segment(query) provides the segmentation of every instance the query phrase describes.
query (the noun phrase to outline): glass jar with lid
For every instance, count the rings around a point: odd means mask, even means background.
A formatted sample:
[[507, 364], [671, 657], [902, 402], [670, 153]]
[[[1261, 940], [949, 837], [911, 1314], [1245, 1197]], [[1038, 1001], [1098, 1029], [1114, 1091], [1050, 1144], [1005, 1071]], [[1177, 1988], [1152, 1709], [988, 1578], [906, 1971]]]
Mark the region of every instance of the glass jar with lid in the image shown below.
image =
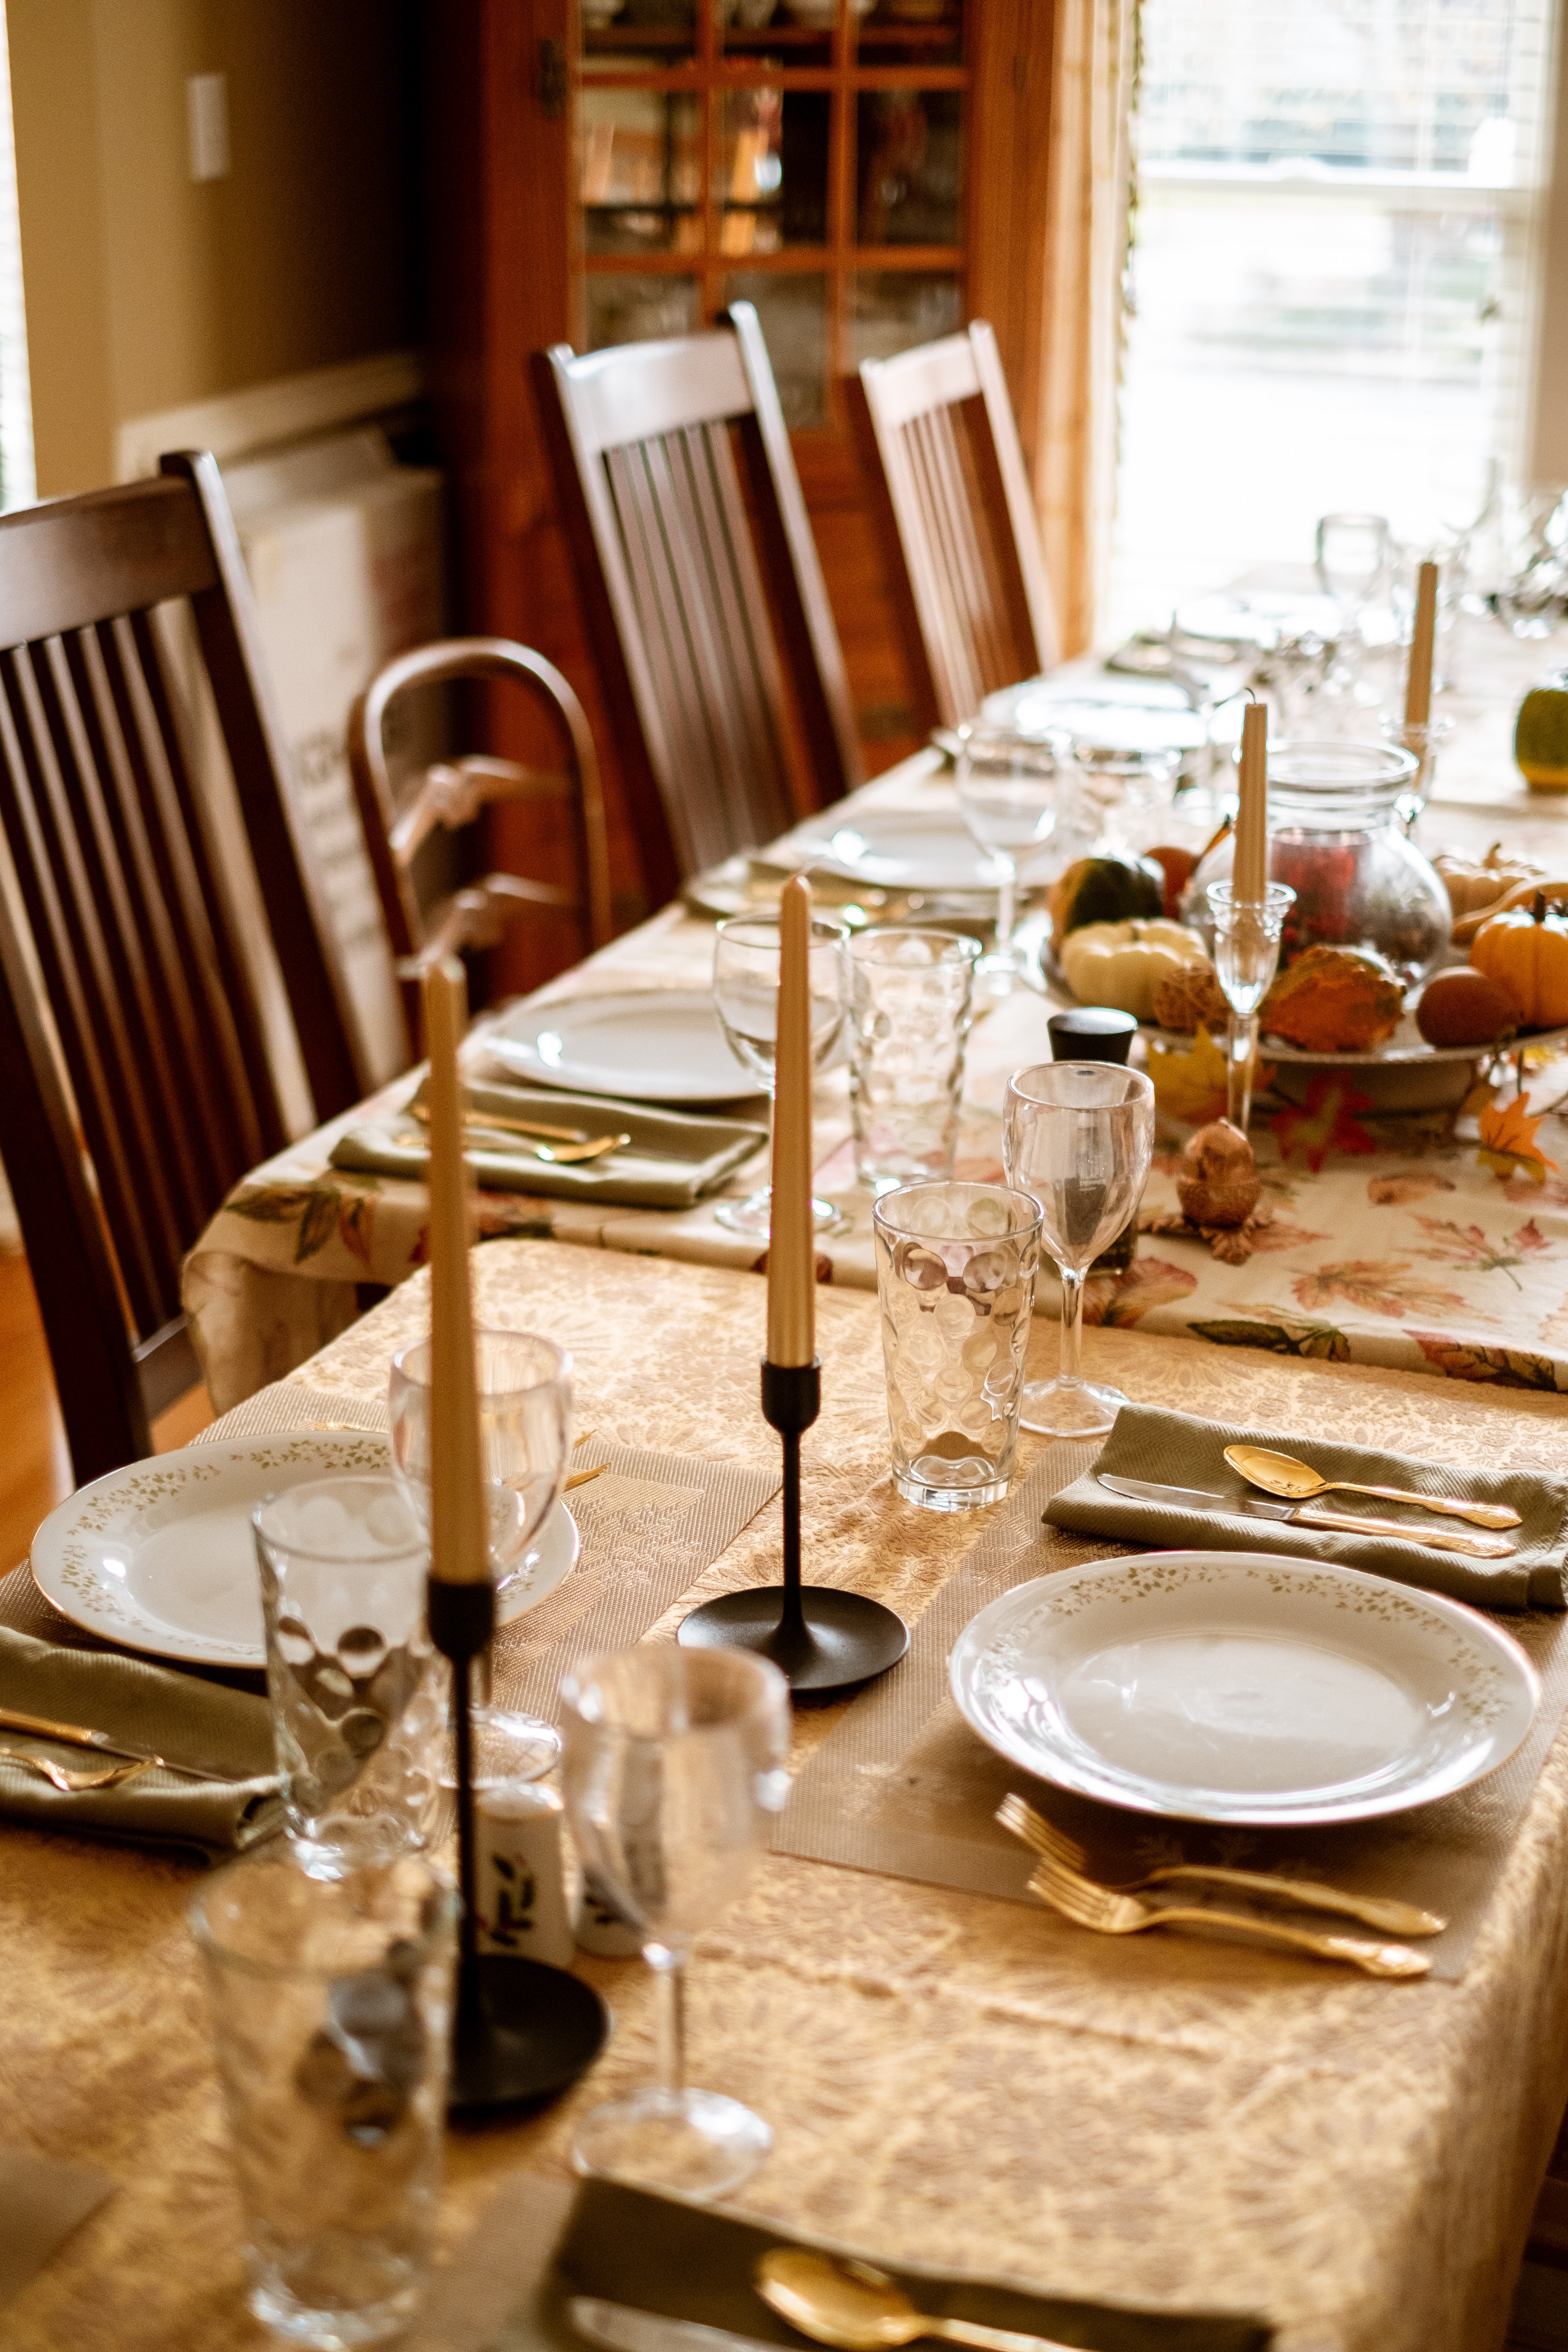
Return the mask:
[[[1310, 946], [1321, 945], [1375, 951], [1386, 960], [1408, 989], [1434, 970], [1451, 942], [1451, 913], [1447, 891], [1434, 866], [1403, 831], [1398, 805], [1417, 774], [1417, 760], [1399, 747], [1343, 740], [1281, 740], [1270, 747], [1268, 761], [1268, 877], [1295, 891], [1281, 945], [1281, 969]], [[1207, 854], [1193, 879], [1186, 903], [1192, 921], [1206, 930], [1206, 886], [1230, 875], [1233, 845], [1229, 836]]]

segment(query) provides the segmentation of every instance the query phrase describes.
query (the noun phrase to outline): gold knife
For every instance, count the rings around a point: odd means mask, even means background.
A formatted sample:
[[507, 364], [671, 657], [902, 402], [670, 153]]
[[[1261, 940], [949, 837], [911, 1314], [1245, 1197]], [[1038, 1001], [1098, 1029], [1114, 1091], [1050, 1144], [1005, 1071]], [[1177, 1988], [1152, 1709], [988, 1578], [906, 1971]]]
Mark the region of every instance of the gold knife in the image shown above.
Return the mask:
[[113, 1756], [130, 1758], [201, 1780], [233, 1783], [249, 1777], [232, 1769], [219, 1769], [174, 1761], [144, 1745], [85, 1727], [0, 1707], [0, 1729], [14, 1731]]
[[1208, 1513], [1292, 1523], [1304, 1528], [1393, 1538], [1416, 1545], [1487, 1559], [1505, 1559], [1513, 1555], [1517, 1547], [1502, 1538], [1468, 1535], [1354, 1514], [1310, 1509], [1303, 1504], [1269, 1503], [1251, 1496], [1230, 1496], [1205, 1490], [1193, 1490], [1095, 1472], [1097, 1482], [1115, 1494], [1133, 1499], [1174, 1505]]

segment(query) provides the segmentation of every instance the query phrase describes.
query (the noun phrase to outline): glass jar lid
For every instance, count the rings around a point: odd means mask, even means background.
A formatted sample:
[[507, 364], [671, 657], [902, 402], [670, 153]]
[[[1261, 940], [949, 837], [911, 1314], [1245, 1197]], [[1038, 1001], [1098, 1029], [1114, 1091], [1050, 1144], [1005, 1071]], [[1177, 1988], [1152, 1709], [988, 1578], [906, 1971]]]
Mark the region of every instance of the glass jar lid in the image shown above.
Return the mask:
[[1346, 740], [1282, 739], [1268, 748], [1268, 773], [1271, 824], [1310, 830], [1355, 830], [1386, 822], [1401, 793], [1408, 789], [1420, 766], [1414, 754], [1398, 746]]

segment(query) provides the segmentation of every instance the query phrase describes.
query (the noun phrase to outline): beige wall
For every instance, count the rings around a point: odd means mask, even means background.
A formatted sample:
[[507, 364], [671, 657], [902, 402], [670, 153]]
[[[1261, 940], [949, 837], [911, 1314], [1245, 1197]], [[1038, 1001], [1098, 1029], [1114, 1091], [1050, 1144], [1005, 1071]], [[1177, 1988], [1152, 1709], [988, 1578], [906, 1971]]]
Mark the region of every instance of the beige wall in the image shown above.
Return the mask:
[[[418, 341], [416, 0], [6, 0], [38, 493], [61, 494], [110, 481], [115, 428], [130, 419]], [[187, 170], [185, 79], [212, 70], [227, 74], [233, 167], [226, 180], [194, 184]]]

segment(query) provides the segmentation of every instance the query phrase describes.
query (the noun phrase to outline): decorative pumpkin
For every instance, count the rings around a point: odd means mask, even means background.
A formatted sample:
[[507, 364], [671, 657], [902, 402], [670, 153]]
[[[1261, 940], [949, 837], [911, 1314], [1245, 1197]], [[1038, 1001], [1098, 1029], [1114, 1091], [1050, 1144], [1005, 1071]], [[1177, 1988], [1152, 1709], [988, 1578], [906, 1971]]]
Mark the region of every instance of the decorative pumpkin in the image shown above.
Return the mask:
[[1469, 950], [1473, 966], [1499, 984], [1512, 1002], [1521, 1025], [1529, 1028], [1550, 1028], [1568, 1024], [1568, 912], [1549, 906], [1544, 893], [1537, 892], [1531, 908], [1519, 908], [1495, 915], [1479, 931]]
[[1159, 919], [1093, 924], [1073, 930], [1061, 943], [1058, 959], [1068, 985], [1083, 1003], [1113, 1007], [1144, 1022], [1153, 1018], [1153, 996], [1160, 980], [1186, 962], [1206, 960], [1202, 940], [1179, 925]]
[[1262, 1190], [1251, 1142], [1226, 1120], [1221, 1119], [1202, 1127], [1189, 1138], [1183, 1150], [1175, 1187], [1184, 1217], [1194, 1226], [1226, 1228], [1242, 1225], [1257, 1207]]
[[1261, 1008], [1261, 1029], [1306, 1052], [1330, 1053], [1371, 1050], [1392, 1035], [1403, 1011], [1403, 992], [1397, 974], [1382, 958], [1363, 950], [1318, 945], [1309, 948], [1276, 979]]
[[1439, 971], [1426, 985], [1416, 1009], [1416, 1022], [1421, 1036], [1431, 1045], [1443, 1047], [1477, 1046], [1494, 1044], [1518, 1027], [1518, 1017], [1510, 996], [1494, 979], [1469, 966]]
[[1559, 671], [1525, 694], [1517, 715], [1514, 736], [1514, 761], [1532, 790], [1557, 793], [1568, 791], [1568, 671]]
[[1230, 1010], [1213, 967], [1206, 959], [1184, 962], [1160, 979], [1153, 992], [1152, 1018], [1163, 1029], [1189, 1034], [1203, 1027], [1215, 1035], [1226, 1027]]
[[1059, 943], [1071, 932], [1091, 924], [1161, 917], [1163, 909], [1165, 879], [1162, 867], [1149, 858], [1130, 859], [1114, 856], [1088, 856], [1071, 863], [1049, 889], [1048, 904], [1055, 939]]
[[1468, 858], [1457, 852], [1439, 852], [1431, 861], [1445, 884], [1456, 921], [1481, 910], [1494, 908], [1500, 898], [1515, 885], [1531, 880], [1539, 884], [1547, 878], [1543, 870], [1524, 856], [1507, 853], [1500, 841], [1493, 843], [1480, 860]]
[[1511, 884], [1488, 905], [1455, 921], [1453, 941], [1461, 947], [1471, 944], [1484, 924], [1498, 915], [1520, 908], [1530, 909], [1538, 892], [1544, 895], [1549, 904], [1568, 898], [1568, 878], [1553, 878], [1537, 875]]
[[1147, 853], [1147, 859], [1160, 866], [1164, 877], [1163, 912], [1167, 919], [1179, 921], [1183, 900], [1198, 862], [1197, 855], [1187, 847], [1173, 845], [1153, 846]]

